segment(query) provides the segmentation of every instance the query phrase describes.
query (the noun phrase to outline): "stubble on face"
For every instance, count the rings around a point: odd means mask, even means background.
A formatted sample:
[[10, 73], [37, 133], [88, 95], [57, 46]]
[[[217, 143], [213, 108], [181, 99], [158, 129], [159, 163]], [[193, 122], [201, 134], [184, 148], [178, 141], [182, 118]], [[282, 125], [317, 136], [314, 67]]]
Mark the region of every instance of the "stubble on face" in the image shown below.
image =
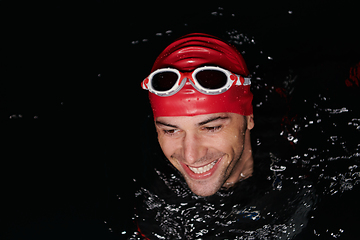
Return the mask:
[[[184, 153], [185, 146], [180, 143], [185, 141], [182, 138], [191, 131], [196, 131], [199, 129], [190, 128], [191, 124], [203, 120], [205, 116], [197, 116], [198, 118], [185, 117], [186, 119], [173, 119], [176, 118], [185, 118], [181, 117], [166, 118], [166, 121], [170, 123], [176, 123], [180, 125], [176, 130], [179, 135], [175, 138], [162, 135], [158, 128], [159, 141], [164, 153], [168, 159], [181, 173], [184, 177], [191, 191], [200, 196], [209, 196], [214, 194], [221, 188], [237, 167], [242, 156], [244, 148], [246, 125], [246, 121], [243, 116], [236, 114], [226, 113], [221, 115], [226, 121], [213, 122], [216, 124], [204, 126], [213, 126], [221, 124], [221, 130], [212, 134], [208, 134], [200, 135], [195, 143], [198, 147], [198, 151], [202, 151], [199, 158], [190, 162]], [[190, 167], [195, 167], [208, 166], [213, 163], [215, 171], [210, 177], [199, 179], [191, 176], [197, 175], [189, 171]], [[179, 124], [182, 120], [190, 121], [190, 124]]]

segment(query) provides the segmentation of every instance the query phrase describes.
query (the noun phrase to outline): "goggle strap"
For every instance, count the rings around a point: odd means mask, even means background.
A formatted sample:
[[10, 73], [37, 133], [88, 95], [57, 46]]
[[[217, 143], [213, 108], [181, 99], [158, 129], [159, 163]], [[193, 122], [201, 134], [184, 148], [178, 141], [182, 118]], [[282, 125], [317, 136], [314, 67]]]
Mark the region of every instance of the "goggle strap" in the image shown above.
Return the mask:
[[239, 86], [243, 85], [244, 86], [251, 85], [251, 78], [245, 78], [240, 75], [237, 75], [236, 73], [237, 79], [237, 80], [235, 84], [235, 85]]
[[251, 85], [251, 78], [244, 78], [244, 80], [245, 80], [243, 85], [246, 86], [247, 85]]
[[147, 85], [149, 81], [149, 78], [146, 78], [146, 79], [142, 81], [141, 85], [144, 90], [149, 90], [148, 86]]

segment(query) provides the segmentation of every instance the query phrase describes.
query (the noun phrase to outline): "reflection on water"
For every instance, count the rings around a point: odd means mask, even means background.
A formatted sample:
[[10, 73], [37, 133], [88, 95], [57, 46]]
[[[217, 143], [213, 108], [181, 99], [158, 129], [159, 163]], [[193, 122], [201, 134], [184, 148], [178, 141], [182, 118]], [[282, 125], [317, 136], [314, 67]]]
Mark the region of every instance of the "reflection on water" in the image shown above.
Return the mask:
[[[306, 69], [298, 70], [288, 69], [277, 74], [268, 74], [265, 69], [274, 60], [257, 43], [255, 38], [235, 29], [226, 31], [227, 40], [238, 48], [248, 62], [251, 73], [254, 102], [255, 127], [252, 133], [255, 163], [254, 176], [240, 183], [232, 189], [222, 190], [210, 197], [198, 197], [189, 190], [179, 173], [168, 164], [157, 147], [150, 143], [145, 158], [148, 173], [136, 180], [139, 187], [135, 194], [137, 201], [134, 217], [138, 230], [123, 230], [122, 234], [132, 239], [141, 239], [145, 236], [154, 239], [289, 239], [338, 238], [344, 235], [351, 226], [347, 223], [352, 221], [348, 210], [355, 206], [349, 206], [339, 210], [338, 204], [342, 204], [349, 199], [345, 192], [354, 191], [360, 181], [359, 150], [360, 117], [355, 101], [359, 89], [348, 89], [344, 79], [340, 79], [335, 76], [328, 78], [321, 73], [332, 70], [332, 64], [316, 66], [311, 70]], [[345, 222], [332, 218], [331, 211], [347, 219]], [[131, 41], [133, 45], [149, 42], [148, 38]], [[156, 36], [170, 36], [173, 31], [169, 30], [165, 33], [156, 33]], [[212, 12], [212, 16], [221, 16], [222, 12]], [[151, 116], [147, 121], [151, 133]], [[327, 79], [315, 79], [320, 76]]]

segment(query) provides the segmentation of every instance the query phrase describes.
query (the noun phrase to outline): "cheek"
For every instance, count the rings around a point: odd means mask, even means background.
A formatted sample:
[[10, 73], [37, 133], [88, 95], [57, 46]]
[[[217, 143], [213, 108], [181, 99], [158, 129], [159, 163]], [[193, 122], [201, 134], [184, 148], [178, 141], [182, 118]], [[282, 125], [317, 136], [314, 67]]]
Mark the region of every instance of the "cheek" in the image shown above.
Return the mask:
[[219, 150], [229, 154], [229, 155], [233, 155], [236, 152], [240, 152], [243, 147], [243, 141], [244, 137], [242, 133], [238, 133], [237, 131], [227, 131], [222, 134], [213, 142], [213, 146]]
[[235, 135], [233, 139], [232, 140], [232, 145], [235, 150], [235, 152], [241, 152], [244, 147], [244, 140], [245, 134], [244, 136], [243, 132], [239, 132], [239, 134]]
[[171, 156], [175, 151], [175, 143], [169, 139], [165, 139], [165, 137], [161, 136], [159, 136], [158, 139], [158, 141], [163, 152], [166, 157], [170, 160]]
[[235, 165], [237, 161], [238, 160], [239, 160], [242, 154], [244, 147], [244, 138], [243, 134], [238, 131], [230, 131], [217, 141], [216, 140], [216, 145], [214, 145], [218, 151], [221, 151], [227, 154], [227, 157], [223, 164], [227, 167], [231, 165]]
[[239, 158], [242, 153], [244, 148], [245, 138], [245, 136], [243, 132], [241, 131], [239, 131], [239, 135], [238, 133], [234, 138], [232, 142], [232, 144], [234, 151], [235, 155]]
[[172, 141], [172, 139], [168, 139], [158, 138], [161, 149], [162, 149], [163, 153], [168, 160], [174, 167], [180, 171], [181, 171], [181, 167], [178, 161], [172, 157], [175, 153], [177, 148], [176, 147], [176, 141]]

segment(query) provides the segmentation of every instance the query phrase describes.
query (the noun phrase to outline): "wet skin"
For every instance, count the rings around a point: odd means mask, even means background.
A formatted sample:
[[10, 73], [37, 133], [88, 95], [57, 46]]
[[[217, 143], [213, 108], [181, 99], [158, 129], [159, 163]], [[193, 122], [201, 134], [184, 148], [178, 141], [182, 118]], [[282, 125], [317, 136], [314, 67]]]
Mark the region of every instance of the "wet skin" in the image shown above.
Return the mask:
[[203, 196], [209, 196], [214, 194], [222, 187], [229, 187], [241, 180], [251, 176], [253, 163], [250, 140], [250, 131], [254, 126], [253, 115], [245, 116], [233, 113], [216, 113], [212, 114], [190, 116], [168, 117], [156, 117], [155, 122], [158, 135], [158, 140], [165, 155], [174, 167], [178, 169], [185, 179], [189, 187], [196, 195]]

